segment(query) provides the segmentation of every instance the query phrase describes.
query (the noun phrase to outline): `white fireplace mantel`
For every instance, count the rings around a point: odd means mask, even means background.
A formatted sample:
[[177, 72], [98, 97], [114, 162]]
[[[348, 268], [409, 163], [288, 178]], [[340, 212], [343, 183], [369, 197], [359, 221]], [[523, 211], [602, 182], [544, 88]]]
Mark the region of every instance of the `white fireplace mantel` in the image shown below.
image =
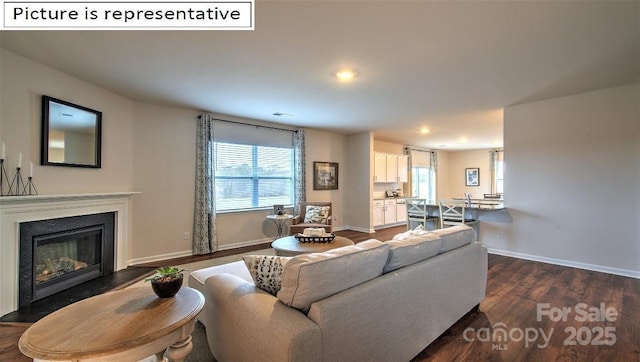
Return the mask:
[[139, 192], [119, 192], [115, 193], [104, 193], [24, 196], [8, 196], [0, 197], [0, 316], [17, 310], [18, 306], [19, 233], [20, 223], [58, 218], [109, 212], [116, 212], [115, 244], [116, 248], [115, 253], [114, 270], [120, 270], [127, 267], [128, 255], [128, 240], [130, 236], [129, 222], [130, 198]]

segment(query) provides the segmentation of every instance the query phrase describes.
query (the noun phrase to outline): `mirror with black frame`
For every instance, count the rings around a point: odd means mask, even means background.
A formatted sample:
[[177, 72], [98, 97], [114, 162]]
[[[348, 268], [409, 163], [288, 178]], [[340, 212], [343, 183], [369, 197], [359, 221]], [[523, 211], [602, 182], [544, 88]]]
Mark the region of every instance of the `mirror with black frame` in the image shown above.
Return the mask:
[[101, 168], [101, 132], [102, 112], [44, 95], [42, 95], [42, 130], [41, 153], [41, 165]]

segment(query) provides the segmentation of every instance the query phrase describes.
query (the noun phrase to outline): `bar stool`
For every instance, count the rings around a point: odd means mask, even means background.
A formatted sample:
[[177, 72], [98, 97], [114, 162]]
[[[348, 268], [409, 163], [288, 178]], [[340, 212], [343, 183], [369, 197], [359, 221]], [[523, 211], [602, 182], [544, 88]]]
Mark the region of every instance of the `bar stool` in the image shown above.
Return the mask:
[[[413, 198], [406, 198], [405, 200], [407, 208], [407, 230], [411, 230], [411, 222], [415, 221], [421, 224], [428, 230], [432, 230], [436, 228], [436, 220], [439, 218], [436, 216], [431, 216], [428, 214], [427, 203], [427, 199]], [[428, 228], [428, 222], [431, 222], [433, 224], [433, 228]]]
[[442, 228], [459, 225], [468, 225], [473, 228], [476, 241], [477, 239], [476, 220], [472, 219], [465, 219], [466, 202], [454, 200], [445, 200], [439, 202], [440, 226]]

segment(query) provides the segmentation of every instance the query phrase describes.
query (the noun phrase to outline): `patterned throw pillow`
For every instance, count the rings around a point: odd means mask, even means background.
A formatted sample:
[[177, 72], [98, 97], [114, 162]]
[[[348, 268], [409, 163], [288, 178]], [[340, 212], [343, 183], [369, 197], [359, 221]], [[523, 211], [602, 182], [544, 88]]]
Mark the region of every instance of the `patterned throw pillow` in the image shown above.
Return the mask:
[[249, 271], [256, 286], [257, 287], [275, 296], [281, 288], [281, 277], [284, 266], [290, 257], [259, 255], [250, 255], [242, 257]]
[[319, 223], [326, 224], [329, 216], [330, 210], [330, 206], [319, 206], [307, 205], [306, 207], [304, 223]]

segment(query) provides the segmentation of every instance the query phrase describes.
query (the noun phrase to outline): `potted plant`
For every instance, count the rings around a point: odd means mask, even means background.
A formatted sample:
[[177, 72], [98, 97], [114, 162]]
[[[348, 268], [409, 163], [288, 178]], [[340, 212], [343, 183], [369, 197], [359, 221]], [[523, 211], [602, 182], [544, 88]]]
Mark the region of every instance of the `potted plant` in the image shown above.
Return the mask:
[[164, 266], [156, 270], [156, 274], [151, 277], [145, 279], [146, 281], [150, 281], [154, 292], [158, 297], [163, 298], [173, 297], [178, 292], [182, 285], [183, 281], [183, 272], [186, 270], [175, 267]]

